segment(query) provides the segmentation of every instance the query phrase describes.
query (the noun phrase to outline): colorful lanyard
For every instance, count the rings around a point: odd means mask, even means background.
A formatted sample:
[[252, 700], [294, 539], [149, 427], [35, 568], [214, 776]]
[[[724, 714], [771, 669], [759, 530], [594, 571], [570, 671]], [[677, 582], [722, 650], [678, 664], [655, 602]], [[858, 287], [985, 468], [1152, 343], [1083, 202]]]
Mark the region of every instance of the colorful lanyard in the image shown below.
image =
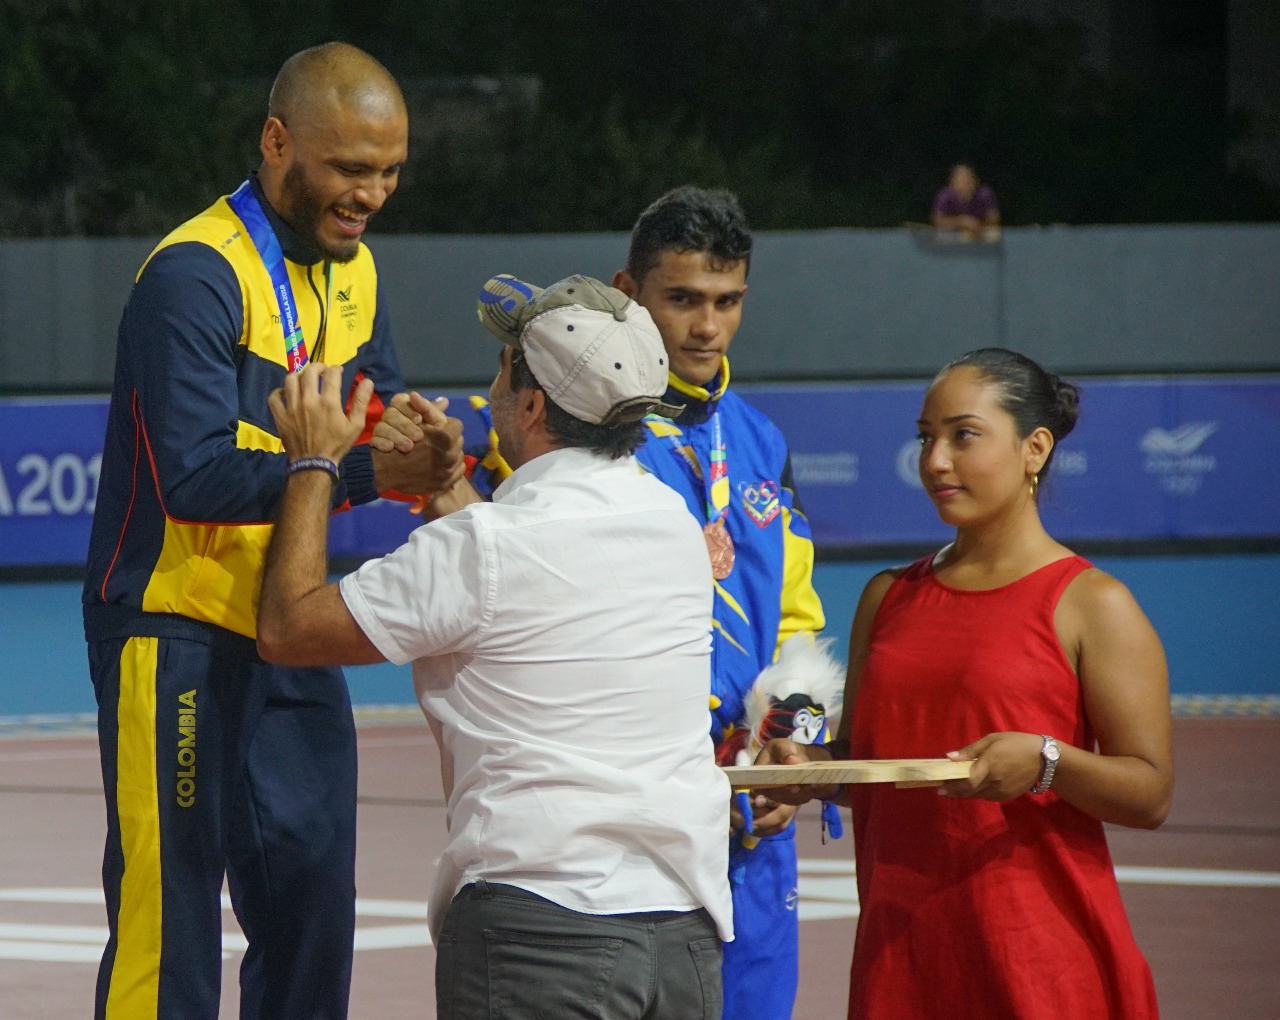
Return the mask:
[[712, 442], [710, 452], [710, 471], [705, 477], [699, 466], [695, 467], [697, 456], [691, 443], [687, 444], [689, 453], [685, 453], [679, 437], [671, 432], [667, 434], [672, 453], [688, 472], [695, 473], [697, 481], [702, 481], [705, 487], [705, 504], [708, 523], [724, 520], [729, 512], [730, 487], [726, 446], [723, 439], [721, 421], [717, 410], [711, 415], [712, 429]]
[[[250, 183], [247, 179], [228, 199], [228, 203], [244, 225], [260, 256], [267, 271], [279, 306], [280, 320], [284, 341], [287, 368], [290, 373], [300, 370], [308, 361], [308, 353], [296, 311], [296, 304], [289, 279], [284, 255], [275, 233]], [[326, 309], [328, 306], [328, 292], [332, 277], [330, 267], [326, 290]]]

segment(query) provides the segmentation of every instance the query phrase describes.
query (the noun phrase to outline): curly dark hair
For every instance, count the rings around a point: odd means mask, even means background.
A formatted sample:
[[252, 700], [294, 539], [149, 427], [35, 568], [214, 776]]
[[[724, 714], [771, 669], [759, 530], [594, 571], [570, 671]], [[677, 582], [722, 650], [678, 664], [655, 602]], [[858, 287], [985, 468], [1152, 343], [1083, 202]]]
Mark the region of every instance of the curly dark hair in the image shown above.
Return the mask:
[[626, 270], [639, 285], [665, 251], [706, 253], [717, 271], [742, 262], [749, 268], [753, 241], [746, 218], [735, 195], [723, 189], [704, 189], [687, 185], [669, 191], [656, 200], [640, 214], [632, 230]]

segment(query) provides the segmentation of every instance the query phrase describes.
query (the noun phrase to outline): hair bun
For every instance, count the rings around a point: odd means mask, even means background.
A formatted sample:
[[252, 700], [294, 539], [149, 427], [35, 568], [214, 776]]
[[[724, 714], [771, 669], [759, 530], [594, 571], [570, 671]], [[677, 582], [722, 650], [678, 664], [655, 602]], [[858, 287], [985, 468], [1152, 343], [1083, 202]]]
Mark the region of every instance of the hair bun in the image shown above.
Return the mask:
[[1058, 417], [1055, 439], [1060, 440], [1073, 430], [1080, 414], [1079, 390], [1075, 385], [1051, 373], [1050, 380], [1053, 387]]

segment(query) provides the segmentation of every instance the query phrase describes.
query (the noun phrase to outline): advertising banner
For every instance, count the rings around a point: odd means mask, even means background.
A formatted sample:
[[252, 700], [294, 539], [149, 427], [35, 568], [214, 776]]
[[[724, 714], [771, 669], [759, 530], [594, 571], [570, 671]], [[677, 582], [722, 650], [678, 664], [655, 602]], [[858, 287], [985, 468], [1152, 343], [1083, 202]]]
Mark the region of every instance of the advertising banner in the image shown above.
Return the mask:
[[[1106, 378], [1081, 380], [1082, 412], [1078, 427], [1058, 448], [1040, 503], [1049, 532], [1066, 541], [1280, 538], [1280, 375], [1259, 376]], [[829, 549], [942, 542], [949, 536], [918, 481], [916, 423], [926, 383], [878, 383], [739, 386], [738, 391], [777, 422], [790, 443], [797, 489], [819, 547]], [[74, 566], [83, 563], [94, 504], [107, 405], [105, 397], [0, 399], [0, 567]], [[363, 559], [392, 549], [421, 521], [401, 503], [380, 501], [333, 518], [330, 550], [335, 557]], [[469, 443], [484, 443], [484, 425], [458, 393], [446, 393], [463, 419]]]
[[0, 400], [0, 566], [62, 566], [83, 564], [96, 497], [108, 403], [104, 397], [14, 398]]
[[[1076, 429], [1058, 446], [1040, 502], [1046, 528], [1062, 540], [1155, 540], [1280, 537], [1280, 377], [1142, 377], [1081, 380], [1081, 415]], [[917, 471], [919, 448], [915, 424], [927, 383], [822, 385], [745, 388], [742, 395], [776, 420], [789, 440], [798, 488], [818, 544], [823, 547], [935, 542], [948, 536], [923, 490]]]

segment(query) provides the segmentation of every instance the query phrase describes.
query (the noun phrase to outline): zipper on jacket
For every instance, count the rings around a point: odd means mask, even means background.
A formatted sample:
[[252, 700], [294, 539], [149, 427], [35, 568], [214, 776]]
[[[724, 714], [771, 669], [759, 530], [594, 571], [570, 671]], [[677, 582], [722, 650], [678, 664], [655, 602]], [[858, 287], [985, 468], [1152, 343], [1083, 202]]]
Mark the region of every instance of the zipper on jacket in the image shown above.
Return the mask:
[[[317, 286], [313, 275], [315, 264], [309, 266], [307, 276], [309, 284], [320, 307], [320, 325], [316, 341], [310, 358], [318, 362], [323, 362], [327, 325], [328, 303], [325, 296], [323, 296]], [[330, 267], [329, 259], [322, 263], [324, 276], [327, 281]]]

